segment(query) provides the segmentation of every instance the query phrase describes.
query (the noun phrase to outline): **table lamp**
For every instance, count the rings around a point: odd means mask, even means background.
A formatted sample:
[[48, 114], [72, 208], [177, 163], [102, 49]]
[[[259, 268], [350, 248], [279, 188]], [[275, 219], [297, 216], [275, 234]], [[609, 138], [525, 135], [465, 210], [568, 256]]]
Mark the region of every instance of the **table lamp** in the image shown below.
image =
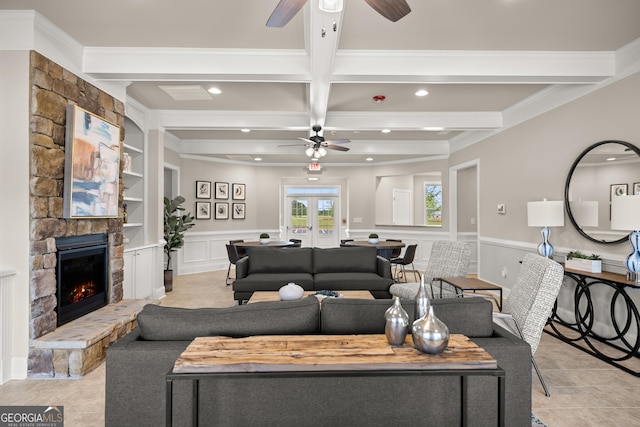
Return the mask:
[[631, 231], [629, 239], [633, 247], [633, 251], [626, 259], [625, 263], [626, 267], [629, 272], [628, 277], [630, 281], [640, 282], [640, 250], [639, 246], [640, 242], [640, 195], [613, 196], [611, 210], [611, 229], [616, 230]]
[[541, 232], [544, 241], [538, 247], [538, 253], [542, 256], [552, 258], [554, 250], [553, 247], [549, 241], [550, 231], [549, 227], [553, 227], [564, 226], [564, 205], [563, 201], [548, 201], [545, 199], [542, 201], [528, 202], [527, 206], [528, 222], [528, 226], [533, 227], [542, 227]]

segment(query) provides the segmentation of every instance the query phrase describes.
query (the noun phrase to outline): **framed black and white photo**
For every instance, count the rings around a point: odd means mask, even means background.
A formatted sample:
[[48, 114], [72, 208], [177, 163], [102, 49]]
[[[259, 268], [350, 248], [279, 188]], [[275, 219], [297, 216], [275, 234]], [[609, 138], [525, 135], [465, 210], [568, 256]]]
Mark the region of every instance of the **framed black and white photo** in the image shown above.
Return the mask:
[[633, 195], [640, 195], [640, 182], [637, 182], [633, 184]]
[[196, 202], [196, 214], [195, 218], [198, 219], [211, 219], [211, 202]]
[[229, 219], [229, 215], [228, 210], [229, 204], [225, 202], [216, 202], [215, 205], [215, 217], [213, 217], [217, 220], [224, 220]]
[[232, 186], [232, 199], [235, 200], [245, 200], [245, 184], [233, 183]]
[[245, 219], [245, 203], [233, 203], [232, 206], [232, 218], [235, 219]]
[[628, 194], [628, 184], [612, 184], [610, 187], [610, 200], [613, 200], [614, 197], [619, 196], [623, 196]]
[[219, 199], [226, 200], [229, 198], [229, 184], [225, 182], [216, 182], [215, 185], [215, 199]]
[[196, 181], [196, 198], [199, 199], [210, 199], [211, 197], [211, 182], [209, 181]]

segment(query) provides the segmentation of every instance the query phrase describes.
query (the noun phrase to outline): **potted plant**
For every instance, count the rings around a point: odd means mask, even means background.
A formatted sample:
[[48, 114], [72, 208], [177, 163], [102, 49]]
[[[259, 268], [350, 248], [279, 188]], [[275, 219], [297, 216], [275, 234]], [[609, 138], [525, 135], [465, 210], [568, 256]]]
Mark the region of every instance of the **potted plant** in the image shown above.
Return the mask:
[[602, 273], [601, 259], [598, 255], [594, 254], [588, 256], [578, 251], [571, 251], [566, 255], [565, 266], [567, 268], [591, 272], [592, 273]]
[[259, 237], [259, 243], [261, 244], [265, 244], [269, 243], [270, 239], [270, 237], [268, 233], [261, 233]]
[[185, 201], [185, 197], [178, 196], [171, 200], [165, 196], [164, 201], [164, 241], [165, 239], [164, 251], [167, 256], [167, 263], [164, 272], [164, 284], [166, 293], [172, 291], [173, 270], [171, 270], [171, 258], [172, 252], [176, 251], [184, 245], [184, 232], [194, 226], [194, 216], [189, 213], [180, 215], [180, 211], [186, 210], [181, 206]]
[[379, 241], [379, 236], [375, 233], [371, 233], [368, 238], [369, 243], [373, 244], [377, 244]]

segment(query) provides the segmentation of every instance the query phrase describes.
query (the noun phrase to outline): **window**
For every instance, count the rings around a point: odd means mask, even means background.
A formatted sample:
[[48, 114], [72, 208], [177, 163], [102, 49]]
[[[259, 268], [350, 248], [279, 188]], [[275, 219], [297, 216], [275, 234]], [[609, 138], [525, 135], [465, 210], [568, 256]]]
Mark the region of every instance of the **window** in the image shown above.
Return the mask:
[[430, 183], [424, 182], [425, 208], [425, 225], [430, 226], [442, 226], [442, 185], [439, 183]]

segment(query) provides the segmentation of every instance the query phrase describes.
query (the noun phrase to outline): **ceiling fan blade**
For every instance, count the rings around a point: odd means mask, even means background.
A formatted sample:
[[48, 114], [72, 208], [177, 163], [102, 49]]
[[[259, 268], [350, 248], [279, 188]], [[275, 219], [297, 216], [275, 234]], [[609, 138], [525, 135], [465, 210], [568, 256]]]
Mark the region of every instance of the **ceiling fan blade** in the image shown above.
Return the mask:
[[269, 18], [266, 25], [268, 27], [282, 27], [288, 23], [299, 11], [307, 2], [307, 0], [281, 0], [276, 7]]
[[298, 139], [299, 139], [306, 142], [308, 144], [313, 144], [311, 145], [315, 144], [315, 142], [311, 140], [306, 138], [298, 137]]
[[306, 145], [298, 143], [296, 144], [290, 144], [278, 145], [278, 147], [287, 147], [294, 146], [299, 147], [304, 146]]
[[326, 140], [322, 143], [325, 144], [343, 144], [352, 142], [348, 139], [342, 139], [338, 140]]
[[348, 151], [351, 150], [347, 147], [346, 147], [339, 145], [332, 145], [328, 144], [330, 145], [323, 145], [325, 148], [340, 151]]
[[411, 9], [405, 0], [365, 0], [370, 6], [380, 14], [389, 20], [395, 22], [402, 18], [411, 12]]

